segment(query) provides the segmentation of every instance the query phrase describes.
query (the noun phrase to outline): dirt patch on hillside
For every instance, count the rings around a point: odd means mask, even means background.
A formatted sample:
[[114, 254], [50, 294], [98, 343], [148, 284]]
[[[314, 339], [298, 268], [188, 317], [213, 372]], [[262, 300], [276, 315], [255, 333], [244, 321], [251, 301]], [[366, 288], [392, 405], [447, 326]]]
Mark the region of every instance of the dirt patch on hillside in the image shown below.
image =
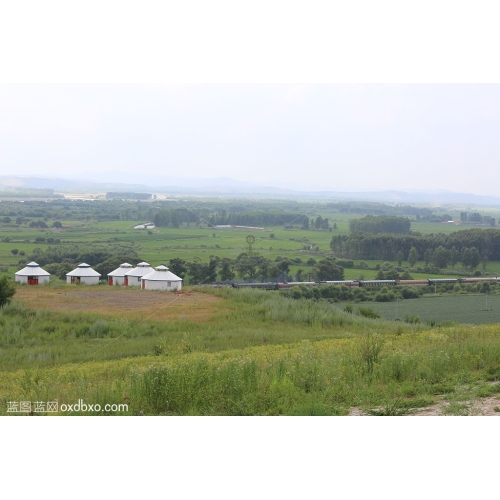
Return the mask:
[[186, 319], [201, 321], [209, 319], [214, 313], [224, 309], [224, 300], [211, 295], [195, 292], [176, 294], [171, 292], [153, 291], [125, 288], [109, 288], [76, 286], [72, 289], [52, 289], [41, 287], [20, 287], [15, 296], [15, 300], [20, 300], [33, 309], [61, 311], [87, 311], [135, 319], [165, 320]]
[[[474, 399], [474, 400], [457, 403], [452, 406], [448, 401], [442, 400], [431, 406], [409, 410], [404, 416], [443, 416], [450, 415], [473, 416], [500, 416], [500, 395], [486, 397]], [[352, 407], [349, 416], [369, 416], [371, 415], [357, 407]]]

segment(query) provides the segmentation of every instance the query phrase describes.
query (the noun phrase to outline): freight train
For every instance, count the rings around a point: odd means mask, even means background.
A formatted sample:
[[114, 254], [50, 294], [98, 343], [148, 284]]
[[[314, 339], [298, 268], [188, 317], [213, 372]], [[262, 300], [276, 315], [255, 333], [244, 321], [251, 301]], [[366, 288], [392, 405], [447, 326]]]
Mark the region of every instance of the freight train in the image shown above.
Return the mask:
[[[255, 288], [267, 290], [276, 290], [289, 289], [299, 285], [308, 286], [314, 286], [341, 285], [349, 287], [366, 287], [389, 286], [430, 286], [442, 284], [466, 284], [488, 282], [500, 282], [500, 277], [471, 277], [469, 278], [433, 278], [418, 280], [357, 280], [335, 281], [294, 282], [240, 283], [233, 282], [223, 284], [235, 288]], [[220, 282], [210, 286], [219, 287], [224, 286]]]

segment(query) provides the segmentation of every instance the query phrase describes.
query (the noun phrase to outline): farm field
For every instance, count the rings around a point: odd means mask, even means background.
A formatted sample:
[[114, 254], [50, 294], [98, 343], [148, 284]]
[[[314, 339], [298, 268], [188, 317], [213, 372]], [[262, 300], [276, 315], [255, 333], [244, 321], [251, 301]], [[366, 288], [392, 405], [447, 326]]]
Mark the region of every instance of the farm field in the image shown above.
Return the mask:
[[423, 323], [433, 322], [437, 324], [446, 323], [458, 323], [475, 325], [488, 324], [500, 324], [500, 295], [469, 294], [465, 295], [445, 296], [426, 295], [418, 299], [407, 299], [388, 303], [370, 302], [369, 306], [379, 313], [386, 320], [404, 320], [405, 316], [418, 316]]

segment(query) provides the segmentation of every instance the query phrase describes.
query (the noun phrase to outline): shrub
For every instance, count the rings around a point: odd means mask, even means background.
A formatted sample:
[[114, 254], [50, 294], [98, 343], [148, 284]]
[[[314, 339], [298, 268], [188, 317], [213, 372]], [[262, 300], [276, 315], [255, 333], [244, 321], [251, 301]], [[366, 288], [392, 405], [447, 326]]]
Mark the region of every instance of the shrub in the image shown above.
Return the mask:
[[395, 295], [393, 291], [382, 291], [375, 296], [375, 300], [378, 302], [389, 302], [395, 300]]
[[420, 293], [419, 289], [406, 287], [401, 290], [401, 294], [404, 299], [420, 298]]
[[372, 308], [365, 306], [359, 306], [358, 308], [358, 312], [361, 316], [369, 318], [376, 319], [381, 317], [379, 313], [377, 312]]
[[16, 288], [14, 283], [6, 276], [0, 277], [0, 307], [2, 307], [10, 302], [11, 298], [13, 297], [16, 292]]
[[413, 324], [417, 324], [421, 323], [421, 321], [418, 315], [413, 315], [411, 316], [407, 313], [405, 313], [404, 316], [404, 321], [407, 323]]

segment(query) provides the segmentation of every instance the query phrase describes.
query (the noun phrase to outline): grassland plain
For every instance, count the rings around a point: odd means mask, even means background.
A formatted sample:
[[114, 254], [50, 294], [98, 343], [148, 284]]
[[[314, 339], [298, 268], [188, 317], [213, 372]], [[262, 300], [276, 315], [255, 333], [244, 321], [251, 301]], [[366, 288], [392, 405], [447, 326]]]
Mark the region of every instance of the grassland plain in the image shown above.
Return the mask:
[[[137, 221], [121, 221], [99, 222], [91, 220], [86, 222], [67, 220], [62, 222], [67, 229], [48, 228], [44, 229], [30, 228], [23, 226], [3, 225], [1, 229], [2, 239], [0, 243], [0, 272], [12, 275], [18, 268], [18, 261], [24, 257], [20, 254], [13, 255], [12, 250], [23, 252], [25, 257], [31, 255], [36, 248], [43, 250], [55, 244], [47, 242], [49, 238], [61, 240], [56, 246], [74, 246], [87, 247], [124, 245], [133, 248], [142, 259], [154, 265], [165, 264], [172, 258], [181, 258], [192, 262], [196, 258], [207, 263], [210, 256], [235, 258], [241, 253], [249, 250], [245, 237], [251, 232], [255, 236], [256, 240], [252, 247], [252, 251], [274, 261], [277, 257], [301, 258], [304, 262], [311, 258], [320, 259], [331, 254], [329, 243], [334, 234], [348, 234], [348, 215], [343, 215], [343, 220], [339, 219], [338, 231], [322, 231], [269, 227], [264, 231], [226, 230], [204, 227], [156, 228], [152, 231], [137, 230], [133, 228]], [[372, 268], [384, 262], [365, 260], [370, 269], [360, 268], [357, 260], [353, 268], [345, 269], [345, 279], [359, 279], [362, 275], [366, 279], [374, 278], [377, 272]], [[446, 228], [457, 230], [460, 226], [428, 223], [422, 227], [430, 232], [441, 232]], [[500, 274], [500, 262], [488, 262], [485, 270], [495, 274]], [[308, 276], [308, 267], [304, 265], [294, 265], [289, 269], [294, 276], [300, 268], [304, 271], [304, 275]], [[441, 274], [419, 275], [414, 278], [445, 276]], [[45, 238], [46, 242], [36, 242], [36, 238]], [[416, 230], [420, 230], [419, 223], [414, 223]], [[424, 266], [423, 262], [417, 262], [416, 266]]]
[[[57, 401], [70, 404], [82, 398], [90, 403], [125, 403], [130, 407], [124, 414], [213, 415], [348, 415], [354, 407], [368, 414], [409, 414], [443, 400], [447, 405], [446, 414], [470, 414], [470, 402], [482, 397], [497, 398], [500, 391], [500, 340], [498, 325], [436, 327], [362, 318], [356, 314], [344, 313], [338, 305], [301, 300], [293, 301], [275, 293], [252, 290], [188, 290], [189, 297], [102, 286], [93, 288], [72, 287], [54, 279], [48, 287], [21, 287], [14, 302], [0, 311], [0, 412], [5, 415], [8, 401]], [[62, 246], [131, 245], [142, 259], [156, 266], [173, 258], [208, 260], [210, 255], [233, 258], [248, 249], [245, 239], [249, 231], [225, 231], [206, 227], [156, 228], [150, 233], [132, 229], [137, 221], [83, 221], [61, 220], [66, 229], [40, 229], [2, 225], [2, 237], [10, 241], [0, 241], [0, 267], [12, 276], [17, 269], [20, 256], [11, 254], [12, 248], [29, 255], [36, 248], [46, 248], [50, 243], [34, 242], [37, 237], [60, 239]], [[251, 231], [257, 237], [252, 250], [270, 259], [282, 256], [320, 259], [330, 254], [329, 243], [333, 234], [348, 234], [348, 221], [356, 215], [337, 214], [330, 219], [338, 224], [335, 232], [268, 227], [264, 232]], [[370, 308], [397, 308], [402, 320], [405, 312], [427, 321], [426, 310], [435, 309], [440, 323], [466, 307], [455, 300], [466, 298], [461, 295], [440, 303], [438, 296], [387, 304], [369, 303]], [[412, 223], [412, 230], [423, 232], [451, 232], [465, 227], [442, 224]], [[345, 279], [375, 278], [375, 269], [345, 269]], [[497, 304], [491, 296], [488, 311], [475, 311], [481, 324], [496, 316]], [[500, 272], [500, 263], [487, 263], [487, 271]], [[468, 302], [472, 309], [485, 305], [485, 296], [479, 296], [479, 303]], [[308, 266], [291, 266], [292, 274], [301, 268], [307, 276]], [[403, 309], [403, 304], [423, 308], [417, 311]], [[413, 274], [415, 279], [441, 276]], [[370, 268], [383, 261], [367, 261]]]
[[[405, 415], [445, 400], [447, 414], [466, 414], [471, 411], [470, 402], [482, 397], [496, 398], [500, 392], [500, 338], [497, 325], [473, 327], [460, 325], [437, 328], [368, 319], [344, 312], [328, 304], [303, 300], [293, 301], [273, 292], [254, 290], [191, 290], [191, 296], [179, 297], [177, 311], [166, 318], [156, 302], [151, 305], [151, 314], [140, 320], [119, 301], [115, 311], [110, 303], [107, 311], [100, 310], [102, 300], [81, 296], [85, 310], [61, 312], [56, 300], [69, 305], [76, 294], [92, 294], [96, 289], [80, 287], [71, 290], [63, 284], [48, 303], [41, 302], [31, 287], [23, 289], [22, 296], [0, 312], [1, 372], [0, 411], [6, 415], [9, 401], [56, 401], [70, 405], [81, 399], [90, 404], [128, 404], [125, 415], [349, 415], [355, 407], [368, 415]], [[212, 303], [213, 315], [190, 316], [191, 306], [189, 300], [194, 297]], [[148, 291], [105, 289], [107, 294], [135, 297], [148, 296]], [[150, 294], [153, 303], [165, 294]], [[167, 303], [164, 308], [173, 310], [175, 306]]]

